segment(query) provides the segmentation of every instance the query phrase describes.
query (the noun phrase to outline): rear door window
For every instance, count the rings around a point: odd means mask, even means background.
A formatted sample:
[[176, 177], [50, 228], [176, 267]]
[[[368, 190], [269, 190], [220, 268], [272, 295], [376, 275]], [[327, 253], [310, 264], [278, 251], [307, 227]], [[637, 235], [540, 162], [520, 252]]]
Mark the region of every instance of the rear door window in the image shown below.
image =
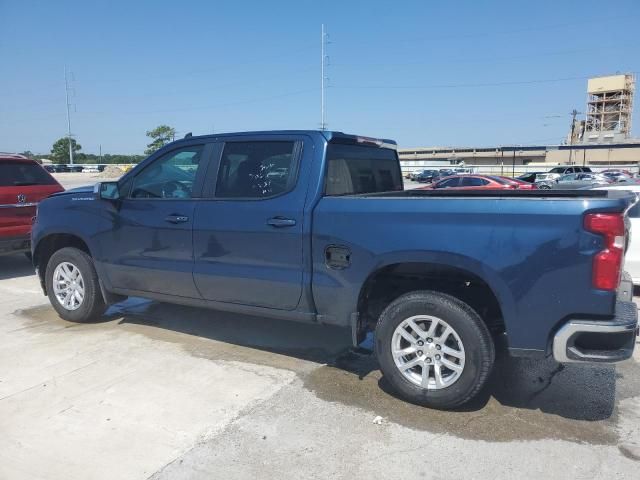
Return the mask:
[[55, 185], [56, 181], [38, 164], [34, 162], [3, 160], [0, 160], [0, 187], [17, 186], [50, 185]]
[[465, 177], [463, 178], [462, 179], [461, 186], [464, 187], [473, 187], [487, 185], [489, 182], [483, 179], [475, 177]]
[[356, 145], [334, 144], [330, 143], [327, 149], [327, 170], [325, 182], [325, 195], [330, 196], [372, 193], [399, 190], [403, 189], [402, 177], [399, 162], [395, 151], [391, 149]]
[[219, 198], [236, 198], [259, 199], [270, 198], [289, 192], [295, 187], [297, 175], [296, 141], [249, 141], [247, 142], [230, 142], [225, 144], [219, 169], [215, 196]]

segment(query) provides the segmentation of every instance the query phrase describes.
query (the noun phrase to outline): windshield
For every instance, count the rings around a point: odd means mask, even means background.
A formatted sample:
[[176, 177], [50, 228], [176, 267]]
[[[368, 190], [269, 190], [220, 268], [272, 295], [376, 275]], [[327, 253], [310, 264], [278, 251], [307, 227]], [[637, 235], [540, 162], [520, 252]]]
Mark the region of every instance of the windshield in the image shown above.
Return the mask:
[[5, 186], [19, 186], [42, 185], [55, 185], [56, 181], [38, 164], [34, 162], [18, 161], [12, 161], [0, 160], [0, 187]]

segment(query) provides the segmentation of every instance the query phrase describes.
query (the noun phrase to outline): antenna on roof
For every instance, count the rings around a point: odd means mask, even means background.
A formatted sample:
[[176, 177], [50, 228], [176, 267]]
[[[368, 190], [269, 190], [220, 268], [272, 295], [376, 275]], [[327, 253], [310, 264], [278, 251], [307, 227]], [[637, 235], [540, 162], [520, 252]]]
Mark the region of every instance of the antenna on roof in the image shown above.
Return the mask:
[[184, 137], [185, 139], [187, 138], [191, 138], [192, 136], [192, 132], [188, 132]]

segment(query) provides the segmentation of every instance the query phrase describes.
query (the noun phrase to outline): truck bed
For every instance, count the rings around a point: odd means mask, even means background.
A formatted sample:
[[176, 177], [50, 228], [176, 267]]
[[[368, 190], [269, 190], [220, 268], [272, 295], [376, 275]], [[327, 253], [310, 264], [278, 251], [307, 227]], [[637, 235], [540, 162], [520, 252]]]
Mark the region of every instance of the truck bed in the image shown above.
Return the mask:
[[367, 197], [397, 197], [408, 198], [431, 197], [468, 197], [475, 198], [477, 197], [486, 198], [504, 197], [509, 198], [607, 198], [614, 199], [623, 198], [629, 195], [628, 191], [612, 190], [529, 190], [507, 189], [487, 190], [489, 189], [477, 190], [427, 190], [416, 189], [412, 190], [393, 191], [355, 195], [352, 196]]

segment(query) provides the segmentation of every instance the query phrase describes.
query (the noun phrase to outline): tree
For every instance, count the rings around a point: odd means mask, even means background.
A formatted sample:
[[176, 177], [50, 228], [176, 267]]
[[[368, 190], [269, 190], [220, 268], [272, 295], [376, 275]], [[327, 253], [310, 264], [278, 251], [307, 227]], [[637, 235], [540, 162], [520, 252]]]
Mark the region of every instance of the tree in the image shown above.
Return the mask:
[[160, 148], [174, 140], [176, 135], [175, 129], [167, 125], [160, 125], [154, 129], [146, 132], [146, 136], [152, 139], [154, 141], [147, 145], [147, 149], [145, 151], [146, 154], [151, 154]]
[[[53, 145], [51, 151], [51, 158], [53, 162], [58, 164], [65, 163], [69, 162], [69, 137], [63, 137], [56, 141]], [[71, 143], [74, 155], [82, 149], [81, 145], [77, 143], [75, 139], [71, 139]]]
[[20, 154], [30, 159], [32, 159], [34, 158], [34, 154], [30, 150], [26, 150], [20, 153]]

